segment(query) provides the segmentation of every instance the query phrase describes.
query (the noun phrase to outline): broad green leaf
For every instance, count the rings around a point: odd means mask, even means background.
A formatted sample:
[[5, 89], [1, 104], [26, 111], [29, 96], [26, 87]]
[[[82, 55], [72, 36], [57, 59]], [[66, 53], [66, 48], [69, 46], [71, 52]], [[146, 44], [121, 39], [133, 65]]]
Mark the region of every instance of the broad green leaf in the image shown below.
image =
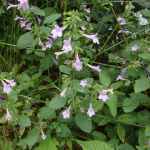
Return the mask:
[[136, 150], [130, 145], [124, 144], [120, 144], [122, 145], [119, 145], [119, 150]]
[[52, 59], [47, 56], [43, 58], [40, 60], [40, 72], [42, 72], [48, 69], [53, 66], [54, 63]]
[[125, 112], [125, 113], [133, 111], [139, 104], [139, 101], [135, 98], [126, 98], [123, 103], [123, 108]]
[[150, 124], [146, 127], [145, 132], [146, 136], [150, 136]]
[[141, 14], [142, 12], [143, 16], [148, 17], [150, 17], [150, 11], [148, 10], [143, 9], [142, 11], [141, 9]]
[[61, 14], [54, 14], [50, 15], [47, 17], [45, 19], [43, 24], [49, 24], [60, 18]]
[[45, 12], [43, 10], [39, 9], [32, 9], [33, 13], [37, 15], [44, 16], [45, 16]]
[[92, 105], [92, 106], [94, 110], [94, 112], [96, 112], [101, 109], [103, 108], [104, 104], [105, 103], [101, 100], [98, 100], [97, 102]]
[[110, 147], [107, 143], [101, 141], [93, 140], [89, 141], [85, 141], [75, 140], [83, 149], [84, 150], [114, 150], [114, 149]]
[[45, 16], [47, 17], [48, 15], [57, 13], [56, 9], [51, 7], [46, 7], [46, 8], [42, 10], [45, 12]]
[[[43, 26], [41, 27], [42, 29], [46, 34], [51, 33], [52, 29], [53, 28]], [[61, 42], [61, 44], [62, 44], [62, 43]]]
[[19, 122], [19, 123], [21, 126], [25, 126], [26, 127], [31, 126], [31, 122], [29, 117], [25, 115], [20, 115], [18, 116]]
[[6, 121], [7, 121], [6, 118], [6, 114], [1, 118], [0, 119], [0, 123], [2, 123]]
[[124, 143], [125, 137], [125, 130], [123, 126], [119, 124], [117, 130], [118, 135], [121, 141]]
[[49, 108], [57, 110], [56, 109], [62, 108], [66, 103], [67, 99], [68, 98], [61, 97], [60, 95], [56, 95], [50, 102], [49, 104]]
[[71, 140], [67, 140], [67, 142], [66, 143], [69, 148], [72, 149], [72, 144]]
[[27, 137], [27, 143], [29, 147], [33, 146], [36, 142], [39, 136], [39, 133], [38, 129], [34, 128], [32, 129], [29, 131], [28, 130]]
[[92, 135], [94, 139], [94, 140], [98, 140], [106, 142], [107, 140], [106, 134], [105, 136], [103, 133], [95, 131], [94, 132], [93, 130]]
[[19, 130], [20, 136], [22, 136], [24, 134], [25, 128], [24, 126], [20, 126], [22, 127], [22, 130]]
[[42, 72], [38, 72], [40, 73], [37, 73], [33, 75], [31, 80], [33, 80], [33, 81], [39, 78], [42, 74]]
[[59, 127], [61, 128], [61, 132], [56, 132], [57, 134], [57, 136], [62, 137], [67, 137], [71, 136], [71, 132], [67, 125], [65, 124], [60, 124]]
[[110, 94], [109, 92], [108, 97], [110, 99], [106, 100], [106, 104], [107, 104], [109, 108], [111, 113], [114, 117], [114, 119], [117, 113], [118, 99], [116, 95], [114, 94]]
[[86, 132], [90, 133], [92, 129], [92, 122], [90, 117], [89, 119], [89, 116], [85, 113], [84, 113], [79, 112], [75, 114], [75, 120], [78, 127], [85, 132]]
[[144, 59], [150, 59], [150, 53], [143, 53], [138, 55], [140, 56], [138, 57], [142, 57]]
[[44, 52], [34, 51], [34, 52], [36, 55], [41, 57], [45, 57], [45, 53]]
[[18, 41], [17, 45], [19, 49], [23, 49], [29, 47], [30, 46], [32, 42], [34, 37], [33, 33], [29, 32], [26, 33], [20, 36], [19, 40]]
[[120, 121], [123, 123], [128, 124], [129, 123], [130, 124], [131, 123], [132, 124], [137, 122], [137, 120], [135, 116], [128, 114], [123, 114], [119, 116], [118, 119]]
[[137, 98], [137, 100], [140, 102], [138, 103], [142, 103], [141, 104], [150, 102], [150, 98], [146, 95], [142, 93], [138, 93]]
[[117, 138], [113, 138], [111, 139], [106, 143], [108, 144], [113, 148], [116, 150], [117, 150], [117, 148], [119, 144], [119, 139]]
[[104, 126], [105, 125], [111, 121], [110, 119], [102, 119], [98, 125], [100, 126]]
[[110, 84], [111, 83], [111, 79], [108, 74], [104, 71], [100, 71], [99, 74], [100, 82], [104, 85], [108, 87]]
[[17, 64], [16, 63], [12, 69], [12, 74], [13, 76], [16, 75], [19, 70], [19, 65]]
[[27, 139], [24, 139], [22, 140], [15, 145], [19, 146], [23, 146], [27, 145]]
[[109, 124], [108, 123], [105, 127], [105, 129], [107, 133], [107, 135], [110, 139], [118, 137], [117, 136], [117, 131], [114, 127], [113, 125]]
[[25, 81], [30, 81], [30, 78], [27, 74], [23, 73], [22, 74]]
[[15, 107], [19, 107], [25, 105], [21, 102], [17, 102], [15, 105]]
[[46, 139], [41, 142], [39, 146], [34, 149], [35, 150], [58, 150], [55, 144], [50, 137], [50, 133], [48, 132], [47, 136], [46, 134]]
[[60, 65], [59, 67], [60, 71], [66, 74], [70, 74], [70, 70], [67, 66], [63, 65]]
[[12, 143], [9, 141], [7, 141], [4, 146], [3, 149], [4, 150], [13, 150], [12, 147]]
[[56, 114], [55, 115], [55, 110], [53, 109], [51, 109], [47, 107], [42, 107], [42, 108], [38, 114], [39, 115], [37, 115], [40, 120], [43, 121], [41, 120], [46, 119], [50, 120], [54, 118]]
[[113, 88], [113, 90], [118, 89], [121, 85], [122, 87], [123, 81], [119, 81], [119, 82], [112, 83], [110, 86], [110, 88]]
[[150, 8], [150, 2], [149, 2], [146, 0], [140, 1], [142, 0], [136, 0], [141, 2], [135, 2], [145, 8]]
[[136, 93], [147, 90], [149, 87], [149, 78], [147, 77], [143, 77], [138, 80], [135, 80], [135, 84], [134, 89]]
[[18, 100], [17, 93], [16, 91], [11, 91], [9, 95], [8, 93], [8, 100], [11, 101], [15, 101], [16, 102]]

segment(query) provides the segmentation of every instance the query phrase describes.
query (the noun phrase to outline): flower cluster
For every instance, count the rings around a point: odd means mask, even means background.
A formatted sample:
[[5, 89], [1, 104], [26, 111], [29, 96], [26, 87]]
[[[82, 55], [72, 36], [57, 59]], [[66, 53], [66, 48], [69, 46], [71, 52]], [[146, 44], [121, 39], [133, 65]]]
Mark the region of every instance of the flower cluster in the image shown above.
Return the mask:
[[123, 18], [119, 16], [117, 19], [119, 20], [117, 21], [121, 21], [120, 24], [122, 25], [126, 25], [127, 23], [126, 22]]

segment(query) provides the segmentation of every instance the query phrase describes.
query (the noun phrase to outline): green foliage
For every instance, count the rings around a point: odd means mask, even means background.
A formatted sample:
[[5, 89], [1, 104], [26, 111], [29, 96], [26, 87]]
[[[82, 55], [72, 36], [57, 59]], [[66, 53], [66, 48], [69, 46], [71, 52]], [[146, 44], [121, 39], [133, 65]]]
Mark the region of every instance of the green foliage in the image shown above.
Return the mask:
[[150, 124], [146, 127], [145, 132], [146, 136], [150, 136]]
[[48, 15], [50, 16], [46, 17], [43, 23], [44, 24], [49, 24], [60, 18], [62, 16], [59, 14], [51, 14], [53, 15]]
[[93, 130], [92, 135], [94, 139], [95, 140], [99, 140], [104, 142], [108, 141], [107, 140], [106, 134], [105, 136], [103, 133], [95, 131], [94, 132]]
[[25, 127], [31, 126], [31, 122], [29, 117], [25, 115], [20, 115], [18, 116], [19, 120], [19, 124], [22, 126], [26, 126]]
[[121, 144], [120, 146], [119, 144], [119, 149], [122, 150], [134, 150], [134, 148], [130, 145], [125, 144]]
[[23, 73], [22, 74], [25, 81], [30, 81], [30, 78], [27, 74]]
[[120, 124], [119, 123], [117, 130], [118, 135], [121, 141], [124, 143], [125, 137], [125, 131], [124, 127]]
[[18, 39], [18, 41], [17, 45], [19, 49], [28, 48], [26, 47], [30, 46], [33, 40], [34, 36], [31, 32], [28, 32], [24, 34]]
[[60, 65], [59, 68], [61, 72], [68, 74], [70, 74], [70, 70], [67, 66], [63, 65]]
[[136, 123], [137, 121], [136, 117], [132, 115], [128, 114], [122, 114], [124, 115], [120, 115], [118, 118], [118, 120], [122, 122], [122, 123], [129, 124], [127, 123], [131, 124], [129, 123], [133, 124], [131, 123]]
[[117, 81], [119, 82], [112, 83], [110, 86], [110, 88], [113, 88], [113, 90], [118, 89], [121, 85], [122, 87], [123, 81]]
[[75, 120], [78, 127], [85, 132], [86, 132], [90, 133], [92, 129], [92, 122], [88, 115], [84, 113], [79, 112], [75, 114]]
[[33, 13], [37, 15], [44, 16], [45, 16], [45, 12], [42, 10], [38, 8], [39, 9], [32, 9]]
[[99, 75], [100, 81], [102, 84], [107, 86], [108, 87], [110, 85], [111, 81], [111, 79], [108, 74], [104, 71], [100, 71]]

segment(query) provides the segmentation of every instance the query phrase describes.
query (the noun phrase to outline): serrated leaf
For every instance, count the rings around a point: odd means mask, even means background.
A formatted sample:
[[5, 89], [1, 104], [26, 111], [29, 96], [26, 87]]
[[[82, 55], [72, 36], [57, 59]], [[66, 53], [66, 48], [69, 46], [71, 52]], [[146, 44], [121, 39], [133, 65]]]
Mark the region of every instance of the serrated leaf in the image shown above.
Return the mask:
[[45, 12], [43, 10], [39, 9], [32, 9], [33, 13], [37, 15], [44, 16], [45, 16]]
[[39, 78], [42, 74], [42, 72], [41, 72], [34, 74], [32, 77], [32, 79], [33, 81]]
[[147, 126], [145, 130], [145, 132], [146, 136], [150, 136], [150, 124], [148, 125]]
[[106, 102], [106, 104], [107, 104], [109, 108], [111, 113], [114, 117], [114, 119], [117, 113], [118, 99], [118, 97], [114, 94], [110, 94], [109, 92], [108, 97], [109, 98]]
[[99, 110], [103, 108], [104, 104], [105, 103], [101, 100], [99, 100], [91, 106], [93, 107], [95, 113]]
[[141, 13], [144, 15], [142, 16], [150, 17], [150, 11], [148, 10], [143, 9], [142, 11], [141, 9]]
[[123, 81], [119, 81], [119, 82], [112, 83], [110, 86], [110, 88], [113, 88], [113, 90], [118, 89], [121, 85], [122, 87]]
[[104, 85], [108, 87], [110, 84], [111, 83], [111, 79], [108, 74], [104, 71], [100, 71], [99, 74], [100, 82]]
[[42, 107], [41, 111], [39, 112], [37, 116], [38, 116], [38, 119], [39, 117], [41, 122], [43, 119], [49, 119], [50, 120], [54, 118], [56, 114], [55, 115], [55, 110], [53, 109], [51, 109], [47, 107]]
[[150, 53], [143, 53], [138, 55], [140, 56], [138, 57], [142, 57], [144, 59], [149, 59], [150, 57]]
[[26, 127], [31, 126], [31, 122], [29, 117], [25, 115], [20, 115], [18, 116], [19, 122], [19, 123], [21, 126], [25, 126]]
[[8, 93], [8, 100], [11, 101], [15, 101], [16, 102], [18, 100], [17, 93], [16, 91], [11, 91], [9, 95]]
[[146, 95], [142, 93], [138, 93], [137, 98], [137, 100], [140, 102], [138, 103], [142, 103], [141, 104], [150, 102], [150, 98]]
[[83, 149], [84, 150], [114, 150], [114, 149], [110, 147], [107, 143], [100, 141], [95, 140], [89, 141], [85, 141], [75, 140]]
[[61, 132], [56, 132], [57, 134], [57, 136], [62, 137], [67, 137], [71, 136], [71, 132], [69, 128], [68, 128], [66, 124], [60, 124], [59, 127], [61, 128]]
[[49, 24], [60, 18], [61, 14], [51, 14], [53, 15], [48, 15], [50, 16], [46, 17], [43, 24], [47, 24], [48, 23]]
[[27, 74], [23, 73], [22, 74], [25, 81], [30, 81], [30, 78]]
[[63, 65], [60, 65], [59, 67], [60, 71], [66, 74], [70, 74], [70, 70], [67, 66]]
[[110, 119], [102, 119], [98, 125], [100, 126], [104, 126], [105, 125], [111, 121]]
[[106, 143], [108, 144], [113, 148], [116, 150], [117, 150], [117, 148], [119, 144], [119, 139], [117, 138], [113, 138], [111, 139]]
[[29, 146], [29, 147], [33, 146], [36, 142], [39, 136], [39, 131], [35, 128], [31, 129], [29, 132], [28, 130], [27, 137], [27, 143]]
[[146, 90], [149, 88], [149, 78], [147, 77], [142, 77], [141, 79], [137, 80], [135, 80], [135, 84], [134, 89], [136, 93]]
[[118, 118], [118, 120], [122, 122], [123, 123], [129, 124], [128, 123], [130, 124], [131, 122], [131, 124], [134, 123], [138, 122], [137, 121], [136, 117], [132, 115], [128, 114], [122, 114], [124, 115], [120, 115]]
[[39, 146], [34, 149], [35, 150], [58, 150], [55, 144], [50, 137], [50, 133], [48, 132], [46, 136], [46, 139], [41, 142]]
[[27, 145], [27, 139], [24, 139], [22, 140], [15, 145], [19, 146], [23, 146]]
[[95, 131], [94, 132], [93, 130], [92, 135], [95, 140], [98, 140], [106, 142], [107, 140], [106, 134], [105, 136], [103, 133]]
[[137, 99], [133, 98], [126, 98], [123, 103], [123, 108], [126, 113], [129, 112], [133, 111], [139, 104], [139, 101]]
[[75, 119], [76, 123], [80, 129], [84, 131], [85, 132], [86, 132], [90, 133], [92, 129], [92, 122], [90, 117], [89, 119], [89, 116], [85, 113], [84, 113], [79, 112], [75, 114]]
[[26, 48], [31, 45], [32, 42], [34, 37], [33, 33], [29, 32], [27, 33], [26, 33], [20, 36], [20, 39], [19, 37], [17, 45], [19, 49], [23, 49]]
[[41, 57], [45, 57], [45, 53], [44, 52], [34, 51], [34, 52], [36, 55]]
[[59, 95], [56, 96], [51, 100], [49, 104], [49, 108], [55, 109], [55, 110], [60, 108], [64, 106], [66, 104], [67, 98], [62, 97]]
[[45, 12], [45, 16], [47, 17], [48, 15], [57, 13], [56, 9], [55, 9], [51, 7], [47, 7], [42, 10]]
[[130, 145], [124, 144], [120, 144], [122, 145], [119, 145], [119, 150], [136, 150]]
[[1, 118], [0, 119], [0, 123], [2, 123], [6, 121], [7, 121], [6, 118], [6, 114]]
[[123, 126], [119, 124], [117, 130], [118, 135], [121, 141], [124, 143], [125, 137], [125, 130]]
[[4, 146], [3, 149], [4, 150], [13, 150], [12, 147], [12, 143], [9, 141], [7, 141]]

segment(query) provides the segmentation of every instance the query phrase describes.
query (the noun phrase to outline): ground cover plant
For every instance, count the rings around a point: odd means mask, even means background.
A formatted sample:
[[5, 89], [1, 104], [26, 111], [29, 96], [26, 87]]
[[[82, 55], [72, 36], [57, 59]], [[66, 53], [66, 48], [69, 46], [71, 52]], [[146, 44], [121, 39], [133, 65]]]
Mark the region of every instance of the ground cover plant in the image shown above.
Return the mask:
[[85, 1], [77, 0], [26, 1], [28, 0], [8, 1], [2, 0], [0, 12], [1, 21], [0, 36], [0, 78], [1, 82], [0, 89], [0, 109], [1, 113], [0, 118], [0, 145], [3, 150], [9, 149], [22, 150], [64, 150], [68, 149], [76, 150], [80, 149], [87, 150], [141, 150], [150, 149], [150, 89], [150, 41], [149, 27], [150, 13], [150, 2], [130, 1], [118, 1], [89, 0]]

